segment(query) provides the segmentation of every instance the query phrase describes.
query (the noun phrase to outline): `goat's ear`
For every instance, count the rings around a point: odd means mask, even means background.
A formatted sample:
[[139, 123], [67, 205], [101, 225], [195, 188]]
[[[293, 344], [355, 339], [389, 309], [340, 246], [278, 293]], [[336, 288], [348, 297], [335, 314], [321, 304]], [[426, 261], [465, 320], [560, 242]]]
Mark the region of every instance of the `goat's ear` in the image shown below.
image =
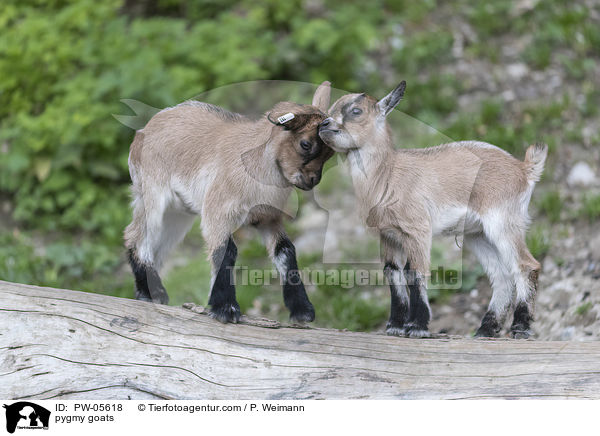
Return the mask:
[[331, 83], [328, 81], [324, 81], [319, 86], [315, 92], [312, 101], [312, 105], [316, 107], [323, 112], [326, 113], [329, 107], [330, 102], [331, 88]]
[[403, 97], [406, 86], [406, 82], [402, 81], [396, 88], [383, 98], [377, 102], [377, 106], [380, 112], [383, 116], [387, 116], [398, 104]]

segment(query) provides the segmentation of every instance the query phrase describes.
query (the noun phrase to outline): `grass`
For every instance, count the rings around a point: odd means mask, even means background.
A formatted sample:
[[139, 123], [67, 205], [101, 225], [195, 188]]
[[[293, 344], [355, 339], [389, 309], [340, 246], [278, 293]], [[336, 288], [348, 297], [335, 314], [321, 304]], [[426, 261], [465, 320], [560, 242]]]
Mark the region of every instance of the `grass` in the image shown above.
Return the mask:
[[548, 228], [544, 225], [538, 224], [533, 227], [528, 233], [526, 239], [527, 245], [531, 253], [535, 258], [539, 260], [543, 258], [549, 251], [550, 247], [550, 232]]
[[560, 193], [556, 190], [545, 192], [538, 202], [538, 208], [540, 212], [546, 216], [551, 223], [557, 223], [560, 221], [561, 211], [563, 210], [564, 206]]
[[543, 44], [535, 45], [532, 44], [526, 48], [523, 54], [523, 58], [525, 62], [535, 69], [539, 70], [543, 70], [547, 68], [550, 64], [552, 59], [553, 50], [551, 45], [547, 44]]
[[492, 2], [481, 2], [469, 3], [469, 7], [466, 6], [465, 13], [471, 25], [477, 30], [477, 34], [484, 38], [490, 38], [497, 34], [506, 32], [510, 30], [511, 22], [509, 13], [512, 7], [512, 2], [503, 0]]
[[578, 212], [579, 216], [586, 218], [591, 222], [595, 221], [600, 219], [600, 194], [596, 195], [592, 195], [586, 194], [583, 199], [582, 206]]
[[124, 262], [124, 250], [120, 247], [111, 247], [88, 240], [81, 241], [71, 235], [42, 242], [42, 238], [35, 234], [22, 232], [0, 232], [0, 280], [36, 285], [71, 289], [89, 292], [95, 292], [122, 297], [133, 295], [133, 278], [119, 273], [118, 269]]
[[593, 306], [594, 305], [590, 302], [587, 302], [581, 305], [576, 308], [575, 313], [580, 316], [582, 316], [586, 315]]
[[488, 99], [481, 102], [477, 112], [458, 115], [444, 130], [447, 135], [456, 140], [475, 139], [491, 143], [522, 159], [525, 149], [530, 145], [536, 142], [546, 142], [551, 153], [557, 146], [557, 131], [562, 131], [561, 119], [563, 113], [571, 103], [567, 95], [550, 103], [546, 102], [530, 103], [524, 108], [522, 114], [515, 114], [508, 110], [505, 103], [496, 99]]
[[378, 299], [370, 295], [374, 290], [357, 287], [346, 289], [339, 286], [320, 285], [310, 297], [316, 309], [316, 325], [325, 327], [358, 331], [367, 331], [375, 329], [384, 323], [389, 313], [389, 297], [381, 295]]
[[206, 260], [206, 256], [204, 255], [192, 258], [187, 265], [181, 267], [175, 268], [164, 278], [163, 282], [169, 294], [171, 305], [180, 305], [186, 302], [192, 302], [203, 305], [206, 305], [208, 301], [209, 289], [211, 275], [209, 262]]

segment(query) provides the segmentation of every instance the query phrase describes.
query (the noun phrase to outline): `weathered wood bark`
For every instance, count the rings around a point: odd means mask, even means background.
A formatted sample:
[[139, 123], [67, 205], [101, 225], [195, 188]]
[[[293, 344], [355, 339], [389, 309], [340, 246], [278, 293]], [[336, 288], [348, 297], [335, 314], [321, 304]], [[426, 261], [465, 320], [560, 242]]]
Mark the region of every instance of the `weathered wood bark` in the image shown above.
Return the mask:
[[454, 338], [418, 340], [321, 329], [269, 328], [252, 325], [223, 325], [202, 314], [179, 307], [169, 307], [94, 294], [0, 282], [0, 398], [11, 399], [296, 399], [323, 398], [544, 398], [600, 398], [600, 343], [548, 342]]

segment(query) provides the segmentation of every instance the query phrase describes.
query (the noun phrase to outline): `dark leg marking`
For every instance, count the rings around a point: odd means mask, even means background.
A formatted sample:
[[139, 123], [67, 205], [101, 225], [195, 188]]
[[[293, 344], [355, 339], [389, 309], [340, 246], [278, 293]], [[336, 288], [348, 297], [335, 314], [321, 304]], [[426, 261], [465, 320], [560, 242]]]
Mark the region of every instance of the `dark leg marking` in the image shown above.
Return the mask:
[[[527, 339], [532, 335], [531, 328], [530, 328], [533, 321], [533, 317], [529, 305], [525, 302], [519, 302], [515, 309], [513, 322], [511, 326], [510, 333], [511, 337], [518, 339]], [[533, 269], [529, 272], [528, 281], [531, 303], [532, 305], [537, 293], [539, 270]]]
[[405, 325], [408, 320], [409, 310], [408, 300], [402, 299], [399, 295], [400, 290], [399, 285], [393, 282], [392, 277], [396, 275], [400, 276], [401, 272], [396, 264], [388, 262], [384, 267], [384, 273], [388, 280], [390, 288], [391, 302], [390, 316], [386, 326], [386, 332], [388, 335], [399, 336], [403, 336], [405, 333]]
[[425, 337], [430, 336], [428, 330], [428, 325], [431, 315], [427, 301], [425, 301], [421, 292], [421, 288], [426, 286], [423, 279], [419, 277], [416, 271], [412, 270], [409, 261], [405, 266], [404, 271], [410, 293], [410, 309], [409, 320], [407, 326], [407, 335], [415, 337]]
[[213, 253], [213, 264], [219, 268], [216, 274], [208, 303], [211, 307], [210, 313], [212, 317], [223, 323], [238, 323], [241, 315], [240, 307], [236, 300], [234, 283], [233, 270], [237, 256], [237, 248], [232, 238], [230, 236], [228, 241]]
[[290, 320], [294, 322], [312, 322], [315, 318], [315, 310], [308, 298], [298, 270], [295, 248], [287, 236], [283, 236], [277, 243], [274, 252], [274, 256], [277, 262], [280, 262], [285, 270], [285, 277], [283, 277], [283, 296], [285, 305], [290, 312]]
[[514, 313], [514, 319], [510, 331], [511, 336], [516, 339], [528, 339], [531, 335], [530, 325], [533, 320], [528, 307], [526, 303], [522, 302], [517, 304]]
[[135, 285], [136, 289], [135, 296], [136, 300], [147, 301], [162, 304], [168, 304], [169, 298], [167, 292], [162, 284], [161, 280], [157, 271], [151, 266], [145, 265], [139, 261], [139, 260], [132, 249], [128, 249], [128, 259], [135, 278]]
[[501, 326], [497, 318], [495, 313], [491, 311], [487, 311], [482, 320], [481, 325], [475, 334], [475, 337], [498, 337], [499, 333], [501, 329]]

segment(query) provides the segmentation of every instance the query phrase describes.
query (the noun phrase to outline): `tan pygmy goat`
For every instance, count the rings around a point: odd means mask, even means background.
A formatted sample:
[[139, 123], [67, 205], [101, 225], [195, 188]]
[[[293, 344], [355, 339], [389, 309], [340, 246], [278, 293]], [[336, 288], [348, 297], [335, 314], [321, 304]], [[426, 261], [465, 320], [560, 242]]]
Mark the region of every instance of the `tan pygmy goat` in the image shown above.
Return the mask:
[[318, 136], [318, 125], [327, 117], [324, 113], [330, 102], [330, 82], [325, 82], [316, 90], [312, 105], [281, 102], [257, 121], [206, 103], [189, 101], [157, 113], [136, 135], [130, 149], [129, 164], [133, 195], [133, 220], [125, 231], [125, 243], [135, 278], [137, 299], [167, 304], [168, 296], [157, 273], [169, 251], [184, 238], [196, 217], [201, 216], [201, 227], [212, 265], [211, 292], [209, 302], [213, 316], [223, 322], [238, 322], [240, 315], [233, 280], [233, 269], [238, 251], [231, 234], [243, 225], [252, 225], [259, 230], [282, 277], [284, 301], [294, 321], [313, 321], [315, 314], [299, 276], [294, 247], [282, 227], [282, 210], [294, 186], [309, 191], [320, 181], [323, 165], [334, 153]]
[[472, 250], [486, 271], [493, 287], [493, 294], [488, 309], [477, 332], [477, 336], [491, 337], [499, 335], [509, 309], [514, 305], [514, 318], [510, 331], [513, 338], [529, 338], [540, 267], [526, 246], [525, 235], [529, 223], [528, 208], [534, 186], [541, 176], [547, 154], [547, 146], [542, 144], [531, 145], [527, 150], [524, 161], [519, 161], [498, 147], [478, 141], [461, 141], [424, 149], [395, 149], [386, 117], [401, 100], [406, 86], [404, 80], [389, 94], [379, 101], [365, 94], [349, 94], [337, 100], [329, 110], [329, 116], [319, 128], [321, 138], [336, 151], [347, 154], [354, 188], [368, 225], [379, 229], [384, 256], [385, 272], [391, 291], [391, 312], [387, 327], [387, 334], [415, 337], [429, 336], [428, 325], [431, 316], [426, 287], [426, 278], [429, 273], [432, 236], [436, 234], [464, 235], [465, 245]]

